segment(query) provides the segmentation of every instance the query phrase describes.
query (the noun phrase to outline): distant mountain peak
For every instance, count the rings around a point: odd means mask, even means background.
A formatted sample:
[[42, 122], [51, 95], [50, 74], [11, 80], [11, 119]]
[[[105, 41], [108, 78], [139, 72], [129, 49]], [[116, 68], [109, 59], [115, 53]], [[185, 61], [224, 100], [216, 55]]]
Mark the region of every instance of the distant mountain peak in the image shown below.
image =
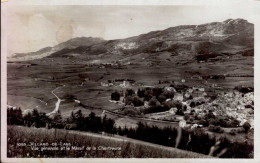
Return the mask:
[[226, 23], [231, 23], [238, 24], [245, 23], [249, 23], [247, 20], [239, 18], [235, 19], [228, 19], [223, 22]]

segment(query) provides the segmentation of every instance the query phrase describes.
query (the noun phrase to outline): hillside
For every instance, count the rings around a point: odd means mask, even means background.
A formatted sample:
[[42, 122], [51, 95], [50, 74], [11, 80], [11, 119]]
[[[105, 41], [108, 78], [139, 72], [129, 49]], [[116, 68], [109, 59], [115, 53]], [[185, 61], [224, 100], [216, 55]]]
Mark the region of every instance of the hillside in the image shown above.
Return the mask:
[[[8, 157], [38, 157], [43, 158], [48, 152], [48, 157], [52, 158], [58, 157], [65, 158], [76, 157], [74, 156], [85, 158], [126, 158], [213, 158], [210, 156], [201, 154], [189, 151], [187, 151], [146, 142], [119, 136], [114, 137], [110, 136], [92, 133], [75, 131], [71, 131], [58, 129], [31, 128], [19, 126], [8, 126], [8, 153]], [[67, 144], [62, 146], [71, 148], [71, 150], [65, 151], [57, 150], [54, 152], [50, 150], [47, 150], [48, 145], [44, 151], [37, 150], [33, 150], [29, 147], [18, 146], [15, 142], [19, 140], [21, 142], [28, 144], [33, 141], [35, 144], [41, 144], [41, 142], [52, 144], [53, 143], [57, 143], [57, 147], [62, 147], [61, 143], [62, 144]], [[120, 150], [105, 150], [110, 147], [116, 149], [122, 149]], [[78, 150], [74, 150], [73, 147], [78, 147]], [[37, 145], [34, 145], [30, 147], [37, 147]], [[18, 148], [23, 148], [22, 152]], [[42, 146], [38, 145], [39, 148], [43, 148]], [[30, 152], [30, 155], [24, 155]], [[96, 150], [92, 149], [97, 146]], [[89, 146], [91, 150], [88, 150]], [[56, 141], [59, 140], [60, 142]]]
[[27, 53], [16, 53], [13, 57], [8, 59], [8, 60], [13, 61], [23, 61], [37, 59], [49, 56], [50, 55], [59, 51], [61, 51], [65, 49], [72, 49], [83, 46], [90, 46], [94, 44], [97, 44], [105, 41], [99, 38], [85, 37], [77, 37], [79, 38], [74, 38], [65, 42], [59, 44], [53, 47], [48, 47], [40, 49], [39, 51]]

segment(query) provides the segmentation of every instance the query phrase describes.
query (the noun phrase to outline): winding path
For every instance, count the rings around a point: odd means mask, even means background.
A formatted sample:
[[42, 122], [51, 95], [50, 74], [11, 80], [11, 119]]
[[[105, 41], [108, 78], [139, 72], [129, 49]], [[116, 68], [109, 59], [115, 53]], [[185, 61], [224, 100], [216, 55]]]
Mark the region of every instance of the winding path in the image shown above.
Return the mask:
[[56, 90], [60, 88], [61, 87], [65, 87], [65, 85], [61, 85], [63, 86], [60, 86], [54, 89], [54, 91], [53, 89], [51, 93], [57, 98], [57, 101], [55, 105], [55, 109], [51, 112], [46, 115], [49, 116], [50, 115], [58, 112], [61, 101], [65, 101], [63, 100], [62, 100], [53, 92]]

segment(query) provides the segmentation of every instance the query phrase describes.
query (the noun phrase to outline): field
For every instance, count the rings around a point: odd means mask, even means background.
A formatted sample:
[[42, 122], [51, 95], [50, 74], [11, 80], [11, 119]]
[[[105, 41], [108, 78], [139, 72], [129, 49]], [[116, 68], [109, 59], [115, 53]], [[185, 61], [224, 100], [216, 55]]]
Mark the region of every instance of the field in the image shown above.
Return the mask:
[[[113, 137], [104, 135], [84, 132], [72, 131], [57, 129], [31, 128], [24, 127], [20, 126], [8, 126], [8, 130], [7, 134], [8, 138], [8, 157], [33, 157], [37, 158], [46, 157], [81, 157], [90, 158], [94, 157], [96, 158], [100, 157], [105, 158], [115, 157], [124, 158], [210, 158], [210, 156], [200, 154], [169, 147], [162, 146], [136, 140], [124, 137], [118, 136]], [[70, 147], [70, 150], [55, 150], [54, 148], [51, 150], [47, 150], [46, 151], [47, 147], [56, 147], [60, 148], [65, 147]], [[29, 145], [30, 143], [34, 143], [34, 145]], [[36, 150], [32, 150], [33, 147]], [[58, 143], [54, 145], [51, 144]], [[43, 145], [45, 142], [45, 146]], [[36, 149], [38, 146], [38, 150]], [[45, 149], [42, 147], [46, 147]]]
[[[107, 82], [108, 80], [123, 79], [131, 79], [136, 81], [133, 86], [126, 87], [136, 90], [140, 87], [147, 86], [166, 86], [170, 84], [158, 84], [158, 80], [165, 81], [170, 81], [179, 82], [184, 78], [186, 85], [191, 86], [198, 85], [196, 86], [210, 87], [213, 83], [226, 90], [231, 89], [238, 85], [244, 85], [253, 86], [253, 77], [228, 77], [224, 80], [216, 80], [210, 79], [205, 82], [205, 80], [194, 78], [194, 74], [208, 75], [212, 74], [242, 75], [253, 74], [253, 63], [251, 58], [243, 59], [238, 55], [232, 57], [230, 61], [195, 63], [187, 63], [183, 60], [182, 62], [178, 60], [181, 64], [177, 64], [177, 58], [174, 62], [174, 69], [172, 66], [173, 63], [161, 62], [166, 58], [160, 58], [163, 56], [156, 56], [152, 54], [143, 56], [151, 59], [140, 62], [138, 55], [125, 58], [121, 56], [117, 59], [125, 63], [131, 61], [131, 65], [123, 64], [121, 69], [110, 67], [105, 68], [100, 65], [91, 66], [92, 60], [77, 60], [75, 57], [72, 61], [66, 58], [45, 58], [32, 61], [13, 63], [8, 63], [8, 105], [17, 106], [24, 110], [35, 108], [46, 113], [51, 112], [55, 107], [57, 100], [51, 92], [54, 90], [57, 96], [64, 100], [60, 104], [59, 110], [63, 117], [68, 117], [72, 111], [81, 109], [84, 115], [94, 111], [99, 116], [105, 110], [116, 110], [123, 106], [109, 102], [111, 93], [116, 90], [121, 91], [126, 89], [119, 86], [119, 84], [108, 87], [101, 86], [100, 82]], [[141, 120], [125, 116], [124, 117], [107, 113], [107, 115], [115, 120], [117, 126], [136, 127], [136, 123]], [[179, 125], [166, 122], [155, 122], [145, 120], [148, 124], [160, 126], [174, 126]], [[71, 96], [80, 101], [81, 105], [70, 99], [65, 100], [67, 96]], [[156, 60], [162, 61], [158, 63], [148, 66]], [[147, 116], [145, 117], [152, 118], [153, 116]], [[57, 91], [54, 89], [60, 87]], [[61, 85], [65, 86], [60, 88]]]

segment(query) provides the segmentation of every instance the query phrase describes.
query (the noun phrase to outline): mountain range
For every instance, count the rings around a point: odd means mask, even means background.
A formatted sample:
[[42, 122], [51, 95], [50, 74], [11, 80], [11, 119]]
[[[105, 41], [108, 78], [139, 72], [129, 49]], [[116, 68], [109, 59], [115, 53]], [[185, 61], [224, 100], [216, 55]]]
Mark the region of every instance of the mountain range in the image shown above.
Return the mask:
[[184, 25], [173, 27], [159, 31], [154, 31], [136, 36], [123, 39], [111, 40], [104, 40], [100, 38], [82, 37], [75, 38], [59, 44], [53, 47], [46, 47], [35, 52], [25, 53], [17, 53], [12, 58], [8, 58], [9, 61], [22, 61], [40, 59], [45, 57], [49, 58], [66, 57], [78, 59], [101, 58], [111, 58], [111, 56], [125, 56], [121, 58], [137, 55], [141, 57], [153, 54], [165, 56], [168, 61], [172, 57], [177, 56], [187, 60], [200, 58], [205, 59], [217, 57], [216, 56], [241, 54], [247, 56], [254, 56], [254, 25], [243, 19], [229, 19], [222, 22], [215, 22], [198, 25]]

